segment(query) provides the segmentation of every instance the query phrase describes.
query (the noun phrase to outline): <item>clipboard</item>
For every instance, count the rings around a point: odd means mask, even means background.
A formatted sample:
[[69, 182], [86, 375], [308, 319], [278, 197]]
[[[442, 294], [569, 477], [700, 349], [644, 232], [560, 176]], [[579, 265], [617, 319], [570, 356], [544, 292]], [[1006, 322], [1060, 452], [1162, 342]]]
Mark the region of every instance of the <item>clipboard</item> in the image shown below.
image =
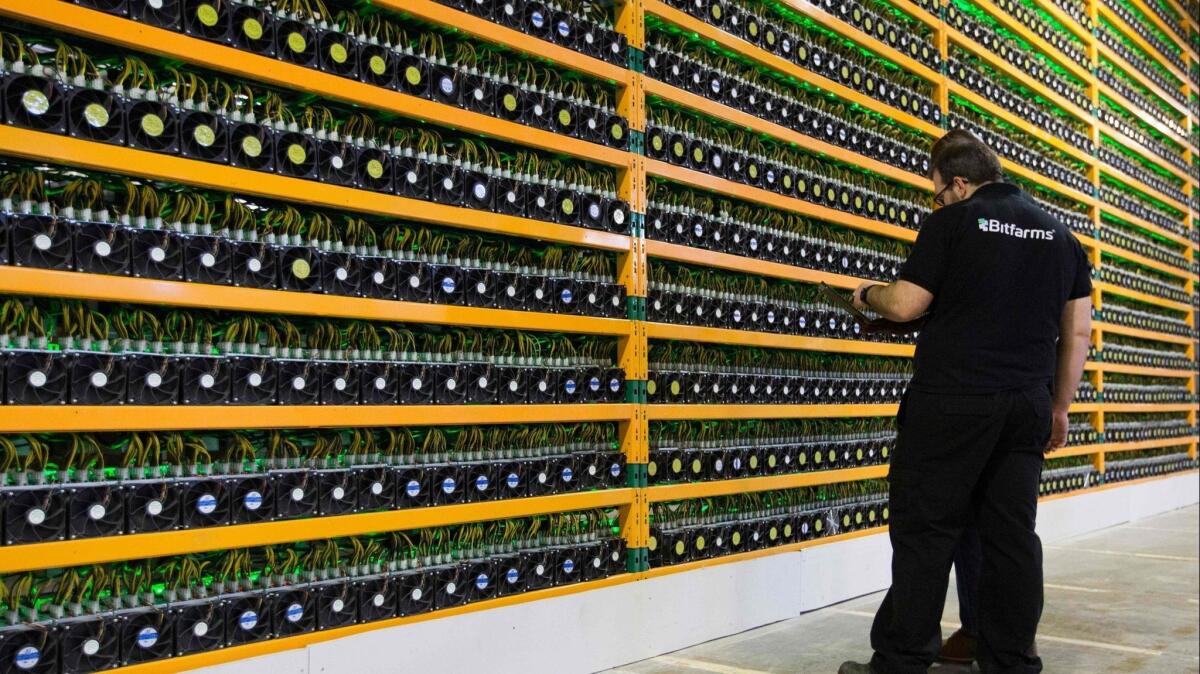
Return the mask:
[[864, 325], [870, 324], [874, 320], [855, 307], [852, 302], [847, 299], [836, 290], [822, 282], [819, 286], [819, 291], [822, 297], [838, 307], [851, 314], [858, 321]]

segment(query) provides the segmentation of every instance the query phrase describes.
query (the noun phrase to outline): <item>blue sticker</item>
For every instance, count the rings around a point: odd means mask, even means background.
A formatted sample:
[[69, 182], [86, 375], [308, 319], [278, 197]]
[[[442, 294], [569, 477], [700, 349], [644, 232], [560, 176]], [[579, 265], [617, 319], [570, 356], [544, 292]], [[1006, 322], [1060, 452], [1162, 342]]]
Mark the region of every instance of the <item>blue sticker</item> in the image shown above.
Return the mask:
[[609, 387], [611, 391], [615, 393], [619, 391], [621, 384], [620, 380], [616, 378], [610, 379]]
[[258, 620], [257, 614], [252, 610], [247, 610], [240, 615], [238, 621], [240, 628], [246, 631], [250, 631], [256, 627]]
[[441, 282], [441, 287], [444, 292], [448, 294], [453, 293], [455, 290], [457, 285], [453, 278], [445, 277]]
[[419, 481], [411, 480], [406, 484], [405, 491], [408, 496], [414, 498], [420, 494], [421, 488]]
[[572, 481], [573, 477], [573, 470], [567, 466], [562, 469], [561, 476], [563, 481], [568, 483]]
[[589, 389], [593, 392], [597, 392], [601, 389], [601, 384], [600, 380], [596, 377], [592, 377], [589, 381]]
[[443, 480], [441, 487], [445, 494], [452, 494], [455, 490], [457, 485], [454, 479], [448, 477]]
[[206, 515], [214, 512], [217, 507], [217, 500], [215, 496], [211, 494], [203, 494], [197, 501], [196, 507], [199, 512]]
[[540, 28], [544, 27], [545, 21], [545, 17], [541, 11], [534, 11], [531, 15], [531, 21], [535, 27]]
[[515, 473], [509, 473], [505, 480], [506, 483], [509, 488], [514, 489], [518, 487], [520, 483], [520, 477]]
[[563, 561], [562, 568], [565, 573], [569, 574], [573, 572], [575, 568], [575, 564], [573, 560], [569, 558]]
[[609, 473], [614, 477], [618, 477], [621, 473], [621, 465], [618, 463], [614, 463], [610, 466]]
[[570, 304], [573, 300], [573, 294], [570, 289], [564, 288], [560, 294], [561, 299], [564, 304]]
[[304, 612], [303, 606], [298, 603], [293, 603], [287, 607], [285, 615], [287, 620], [294, 623], [297, 622], [303, 618]]
[[138, 646], [144, 649], [148, 649], [152, 647], [157, 643], [159, 635], [158, 631], [152, 627], [146, 627], [139, 631], [136, 638], [136, 642]]
[[488, 479], [486, 475], [481, 475], [476, 478], [475, 483], [477, 490], [482, 491], [486, 491], [490, 484]]
[[247, 510], [255, 511], [260, 508], [263, 502], [263, 498], [261, 493], [257, 491], [251, 491], [245, 495], [243, 501], [244, 505]]
[[557, 29], [559, 34], [563, 37], [567, 37], [570, 33], [570, 27], [568, 23], [564, 21], [560, 21], [557, 25]]
[[510, 584], [515, 584], [519, 579], [519, 571], [515, 568], [510, 568], [506, 573], [506, 581]]
[[576, 382], [572, 379], [567, 379], [564, 384], [564, 388], [569, 395], [575, 394], [577, 387]]
[[16, 666], [21, 669], [30, 669], [37, 665], [40, 660], [40, 650], [33, 646], [25, 646], [18, 650], [14, 658]]
[[489, 583], [489, 578], [486, 574], [482, 573], [477, 576], [475, 580], [475, 586], [480, 590], [484, 590], [488, 587]]

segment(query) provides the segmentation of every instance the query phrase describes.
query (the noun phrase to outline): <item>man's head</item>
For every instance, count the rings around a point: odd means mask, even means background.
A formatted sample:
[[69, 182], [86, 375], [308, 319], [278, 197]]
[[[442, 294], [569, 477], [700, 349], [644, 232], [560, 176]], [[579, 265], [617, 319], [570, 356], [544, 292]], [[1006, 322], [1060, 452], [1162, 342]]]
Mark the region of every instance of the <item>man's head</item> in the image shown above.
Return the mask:
[[941, 206], [953, 204], [969, 198], [980, 185], [1002, 180], [1001, 166], [997, 155], [981, 140], [966, 130], [955, 129], [948, 132], [936, 142], [931, 150], [931, 178], [934, 184], [935, 203]]

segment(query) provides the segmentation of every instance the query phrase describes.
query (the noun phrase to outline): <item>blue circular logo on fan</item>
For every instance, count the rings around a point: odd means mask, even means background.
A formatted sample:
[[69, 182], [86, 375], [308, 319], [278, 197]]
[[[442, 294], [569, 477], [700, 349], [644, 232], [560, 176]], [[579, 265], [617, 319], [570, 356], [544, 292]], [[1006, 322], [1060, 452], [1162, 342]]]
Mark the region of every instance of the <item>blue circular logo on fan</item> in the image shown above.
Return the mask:
[[514, 568], [510, 568], [506, 573], [506, 581], [510, 584], [516, 583], [519, 579], [519, 571]]
[[414, 498], [420, 494], [421, 488], [419, 482], [415, 480], [410, 480], [405, 487], [405, 492], [409, 497]]
[[570, 304], [573, 299], [573, 294], [571, 290], [564, 288], [560, 294], [561, 299], [564, 304]]
[[518, 487], [520, 483], [520, 478], [516, 473], [511, 473], [507, 475], [505, 480], [507, 487], [514, 489]]
[[158, 631], [152, 627], [146, 627], [138, 632], [136, 639], [137, 645], [144, 649], [148, 649], [152, 647], [157, 643], [159, 636]]
[[18, 668], [27, 670], [32, 668], [37, 665], [40, 660], [40, 653], [39, 649], [33, 646], [24, 646], [16, 652], [14, 659], [15, 663]]
[[576, 382], [572, 379], [568, 379], [564, 384], [564, 388], [568, 394], [573, 395], [576, 391], [577, 387]]
[[571, 559], [565, 559], [562, 565], [562, 568], [565, 573], [569, 574], [573, 572], [575, 568], [575, 562]]
[[542, 28], [545, 24], [545, 17], [541, 11], [534, 11], [531, 15], [531, 22], [538, 28]]
[[601, 386], [600, 380], [596, 377], [592, 377], [589, 381], [589, 389], [593, 392], [598, 392]]
[[480, 590], [484, 590], [488, 587], [489, 583], [489, 578], [486, 574], [482, 573], [477, 576], [475, 580], [475, 586]]
[[616, 378], [610, 379], [609, 387], [611, 391], [615, 393], [619, 391], [621, 384], [620, 380]]
[[252, 610], [247, 610], [240, 615], [238, 621], [240, 628], [246, 631], [250, 631], [256, 627], [258, 620], [257, 614]]
[[621, 473], [621, 465], [618, 463], [614, 463], [610, 466], [609, 473], [614, 477], [618, 477]]
[[297, 622], [303, 618], [304, 612], [303, 606], [298, 603], [292, 603], [287, 607], [285, 615], [287, 620], [294, 623]]
[[453, 293], [456, 289], [457, 285], [453, 278], [446, 277], [442, 279], [441, 284], [440, 284], [443, 291], [448, 294]]
[[196, 507], [199, 512], [206, 515], [214, 512], [217, 507], [217, 500], [215, 496], [211, 494], [202, 494], [197, 501]]
[[482, 491], [486, 491], [490, 483], [486, 475], [481, 475], [476, 478], [475, 483], [477, 490]]
[[570, 33], [570, 27], [568, 23], [564, 21], [560, 21], [557, 25], [557, 29], [559, 34], [563, 37], [567, 37]]
[[257, 491], [251, 491], [244, 496], [243, 501], [244, 505], [247, 510], [255, 511], [260, 508], [263, 502], [263, 498], [261, 493]]
[[454, 479], [448, 477], [443, 480], [441, 487], [445, 494], [452, 494], [455, 490], [457, 485]]
[[562, 480], [565, 482], [571, 482], [573, 478], [573, 470], [568, 467], [563, 467], [561, 474]]

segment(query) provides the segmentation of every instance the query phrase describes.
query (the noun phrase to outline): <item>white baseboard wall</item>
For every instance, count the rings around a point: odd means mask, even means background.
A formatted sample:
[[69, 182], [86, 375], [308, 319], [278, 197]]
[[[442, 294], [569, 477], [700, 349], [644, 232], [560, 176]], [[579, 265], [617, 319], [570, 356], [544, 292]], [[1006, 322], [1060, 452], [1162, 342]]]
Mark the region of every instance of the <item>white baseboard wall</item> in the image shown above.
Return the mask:
[[[203, 670], [210, 674], [386, 674], [413, 673], [562, 674], [596, 672], [757, 627], [886, 588], [890, 581], [890, 546], [884, 533], [846, 541], [658, 577], [554, 598], [368, 632], [269, 655], [232, 662]], [[1200, 475], [1194, 472], [1046, 501], [1039, 508], [1038, 531], [1048, 543], [1128, 522], [1200, 502]]]

